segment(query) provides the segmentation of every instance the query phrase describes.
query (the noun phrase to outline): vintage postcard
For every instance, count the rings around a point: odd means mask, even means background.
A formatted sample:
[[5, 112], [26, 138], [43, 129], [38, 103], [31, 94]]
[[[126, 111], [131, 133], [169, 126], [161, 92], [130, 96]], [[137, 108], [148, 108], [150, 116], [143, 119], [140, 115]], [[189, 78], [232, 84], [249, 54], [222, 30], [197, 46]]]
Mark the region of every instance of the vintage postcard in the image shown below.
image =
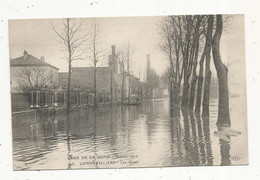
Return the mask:
[[176, 15], [174, 16], [82, 18], [46, 19], [29, 19], [9, 20], [10, 66], [10, 76], [12, 115], [13, 170], [79, 169], [102, 168], [163, 167], [186, 166], [215, 166], [248, 165], [247, 103], [246, 94], [244, 15]]

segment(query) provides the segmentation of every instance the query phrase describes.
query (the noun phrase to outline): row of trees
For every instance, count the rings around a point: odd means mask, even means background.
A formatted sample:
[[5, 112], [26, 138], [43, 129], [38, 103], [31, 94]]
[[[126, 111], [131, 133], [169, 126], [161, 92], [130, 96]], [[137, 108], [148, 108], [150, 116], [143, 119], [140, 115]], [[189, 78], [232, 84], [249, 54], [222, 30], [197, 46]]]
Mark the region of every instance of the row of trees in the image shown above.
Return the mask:
[[[221, 59], [219, 47], [221, 35], [223, 30], [223, 24], [222, 15], [217, 15], [214, 22], [214, 15], [186, 15], [184, 16], [168, 16], [162, 24], [161, 29], [162, 42], [161, 49], [167, 57], [170, 66], [169, 67], [170, 80], [171, 84], [170, 89], [172, 93], [172, 100], [174, 103], [173, 111], [177, 110], [180, 106], [184, 109], [188, 109], [191, 113], [195, 112], [196, 115], [201, 115], [201, 106], [202, 108], [202, 115], [208, 117], [209, 113], [210, 84], [211, 76], [210, 64], [211, 60], [211, 53], [212, 51], [214, 64], [216, 68], [219, 85], [219, 100], [218, 119], [217, 124], [221, 126], [230, 126], [228, 91], [227, 73], [228, 69], [223, 63]], [[213, 30], [215, 31], [213, 36]], [[181, 90], [181, 85], [182, 87], [182, 93]]]

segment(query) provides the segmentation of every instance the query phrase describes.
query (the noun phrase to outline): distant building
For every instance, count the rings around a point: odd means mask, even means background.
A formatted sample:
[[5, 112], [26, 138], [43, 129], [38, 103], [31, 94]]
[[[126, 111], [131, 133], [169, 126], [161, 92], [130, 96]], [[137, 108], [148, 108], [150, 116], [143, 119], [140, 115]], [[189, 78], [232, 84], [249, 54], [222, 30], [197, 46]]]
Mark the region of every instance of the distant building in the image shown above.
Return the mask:
[[[93, 92], [94, 88], [94, 68], [92, 67], [72, 67], [71, 80], [71, 90], [78, 90], [86, 92], [86, 91], [90, 92]], [[97, 83], [96, 81], [97, 88], [97, 92], [100, 93], [102, 92], [106, 93], [110, 93], [110, 89], [111, 75], [110, 76], [111, 71], [109, 67], [98, 67], [96, 77], [97, 75]], [[59, 73], [59, 82], [62, 88], [67, 88], [67, 83], [68, 73]], [[115, 80], [113, 75], [112, 78], [112, 84], [115, 84]]]
[[[133, 100], [133, 98], [137, 98], [139, 96], [141, 83], [137, 77], [131, 74], [130, 75], [127, 73], [126, 72], [125, 85], [125, 90], [126, 94], [125, 92], [126, 97], [130, 96]], [[130, 93], [129, 90], [129, 85], [130, 87]], [[129, 80], [130, 77], [130, 81]], [[130, 82], [130, 84], [128, 83]]]
[[58, 68], [46, 62], [45, 63], [44, 57], [43, 55], [40, 59], [33, 56], [24, 51], [23, 56], [13, 59], [10, 62], [11, 90], [11, 92], [25, 92], [29, 91], [33, 89], [50, 88], [54, 88], [58, 86]]
[[[120, 101], [121, 99], [122, 85], [122, 76], [118, 70], [118, 57], [115, 50], [116, 47], [113, 44], [112, 49], [112, 53], [108, 57], [108, 67], [97, 67], [97, 83], [96, 81], [97, 88], [97, 93], [102, 93], [111, 94], [111, 89], [112, 91], [112, 95], [113, 99]], [[77, 91], [93, 93], [94, 91], [94, 67], [72, 67], [71, 82], [71, 90], [77, 90]], [[130, 76], [126, 72], [125, 82], [125, 86], [123, 90], [125, 94], [125, 98], [128, 94], [128, 78], [130, 77], [130, 86], [131, 94], [135, 93], [136, 94], [138, 90], [138, 86], [137, 84], [138, 78], [130, 74]], [[59, 73], [59, 83], [63, 89], [67, 88], [68, 73], [61, 72], [63, 73]], [[112, 84], [112, 89], [111, 88]]]
[[158, 76], [153, 68], [151, 68], [150, 60], [150, 56], [148, 53], [147, 57], [147, 61], [146, 76], [146, 80], [145, 95], [147, 99], [155, 99], [162, 98], [163, 96], [163, 88], [164, 90], [163, 84], [160, 80], [159, 74]]

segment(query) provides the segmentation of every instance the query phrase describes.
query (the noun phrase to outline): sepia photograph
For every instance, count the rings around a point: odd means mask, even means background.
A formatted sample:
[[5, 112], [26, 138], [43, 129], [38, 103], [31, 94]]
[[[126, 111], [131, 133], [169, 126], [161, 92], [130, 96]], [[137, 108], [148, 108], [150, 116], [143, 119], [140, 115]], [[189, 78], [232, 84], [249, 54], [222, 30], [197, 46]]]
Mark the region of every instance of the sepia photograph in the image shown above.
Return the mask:
[[12, 19], [8, 21], [10, 61], [10, 77], [13, 171], [31, 170], [59, 170], [109, 168], [171, 167], [204, 166], [223, 166], [248, 165], [248, 146], [245, 35], [244, 14], [204, 14], [199, 15], [138, 16], [134, 17], [104, 17], [33, 19]]

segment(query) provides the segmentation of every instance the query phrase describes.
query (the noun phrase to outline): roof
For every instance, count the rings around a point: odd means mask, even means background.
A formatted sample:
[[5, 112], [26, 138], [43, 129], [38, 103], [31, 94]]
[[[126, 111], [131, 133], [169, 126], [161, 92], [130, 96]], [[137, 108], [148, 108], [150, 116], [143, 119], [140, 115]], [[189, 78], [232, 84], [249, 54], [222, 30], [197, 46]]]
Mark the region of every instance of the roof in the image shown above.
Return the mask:
[[48, 63], [43, 60], [37, 58], [29, 54], [26, 55], [28, 55], [25, 59], [24, 56], [19, 57], [11, 60], [10, 62], [10, 66], [48, 66], [53, 68], [59, 70], [58, 68]]
[[130, 76], [130, 78], [132, 78], [139, 79], [139, 78], [132, 74], [125, 71], [125, 76]]
[[[95, 67], [72, 67], [72, 72], [93, 72], [94, 68]], [[103, 72], [110, 73], [111, 69], [110, 67], [97, 67], [97, 73], [98, 71]]]

